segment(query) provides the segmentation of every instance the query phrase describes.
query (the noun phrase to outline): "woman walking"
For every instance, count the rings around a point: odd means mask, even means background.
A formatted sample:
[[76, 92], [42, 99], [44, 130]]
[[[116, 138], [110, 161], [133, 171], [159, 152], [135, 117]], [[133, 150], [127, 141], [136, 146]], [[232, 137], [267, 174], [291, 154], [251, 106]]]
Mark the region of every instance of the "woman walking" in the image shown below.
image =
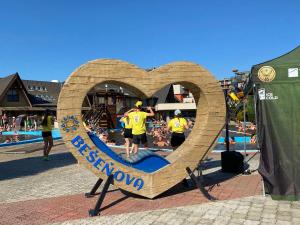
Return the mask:
[[45, 112], [42, 122], [42, 135], [44, 143], [44, 149], [43, 160], [48, 161], [49, 161], [49, 154], [51, 149], [53, 145], [52, 131], [53, 117], [51, 114], [51, 111], [47, 109]]

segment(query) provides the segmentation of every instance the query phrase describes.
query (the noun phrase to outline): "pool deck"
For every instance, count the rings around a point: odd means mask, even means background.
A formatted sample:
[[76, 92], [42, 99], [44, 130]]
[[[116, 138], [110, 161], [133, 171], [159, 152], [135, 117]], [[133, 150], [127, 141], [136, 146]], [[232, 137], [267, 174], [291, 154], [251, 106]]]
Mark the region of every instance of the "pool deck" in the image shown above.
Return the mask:
[[[193, 187], [186, 187], [180, 184], [153, 200], [126, 195], [114, 187], [111, 187], [102, 206], [101, 216], [92, 218], [88, 216], [88, 210], [94, 207], [97, 197], [86, 199], [83, 194], [89, 191], [98, 178], [89, 171], [80, 166], [75, 159], [67, 150], [62, 141], [55, 141], [55, 145], [51, 153], [51, 161], [42, 161], [42, 144], [38, 143], [0, 148], [0, 225], [15, 224], [84, 224], [300, 224], [300, 202], [274, 201], [269, 197], [262, 196], [260, 175], [255, 171], [250, 175], [237, 175], [220, 172], [220, 154], [210, 154], [204, 163], [203, 168], [204, 180], [209, 194], [217, 199], [216, 201], [208, 201], [199, 190]], [[258, 166], [259, 155], [257, 154], [249, 162], [250, 169], [255, 170]]]

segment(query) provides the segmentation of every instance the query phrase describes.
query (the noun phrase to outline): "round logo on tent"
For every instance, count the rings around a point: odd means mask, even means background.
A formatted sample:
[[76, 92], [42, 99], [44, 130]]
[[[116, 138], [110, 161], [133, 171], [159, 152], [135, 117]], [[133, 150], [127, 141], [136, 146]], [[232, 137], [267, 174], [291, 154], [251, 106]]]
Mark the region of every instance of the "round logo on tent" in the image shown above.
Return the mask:
[[269, 66], [264, 66], [260, 68], [258, 72], [258, 78], [263, 82], [270, 82], [275, 79], [276, 73], [273, 67]]

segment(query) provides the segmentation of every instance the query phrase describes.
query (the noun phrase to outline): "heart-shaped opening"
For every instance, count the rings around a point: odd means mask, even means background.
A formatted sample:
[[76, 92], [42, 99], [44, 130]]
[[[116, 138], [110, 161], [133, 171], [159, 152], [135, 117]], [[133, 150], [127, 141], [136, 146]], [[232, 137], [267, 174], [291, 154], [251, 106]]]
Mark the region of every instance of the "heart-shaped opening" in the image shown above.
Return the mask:
[[[192, 130], [196, 119], [197, 111], [196, 100], [191, 90], [179, 83], [170, 84], [155, 92], [152, 96], [148, 97], [142, 92], [136, 88], [120, 82], [112, 81], [107, 81], [96, 85], [90, 89], [82, 104], [82, 120], [85, 128], [95, 145], [101, 145], [102, 149], [106, 146], [111, 150], [125, 161], [141, 160], [141, 158], [149, 156], [146, 154], [157, 154], [161, 156], [166, 157], [176, 150], [185, 142]], [[137, 101], [141, 104], [141, 112], [149, 113], [144, 122], [146, 139], [139, 141], [138, 148], [138, 152], [135, 152], [134, 145], [137, 136], [129, 116], [125, 115], [127, 111], [135, 111]], [[154, 115], [148, 115], [151, 113], [148, 107], [151, 107]], [[190, 84], [190, 87], [197, 88]]]
[[[179, 182], [186, 177], [186, 167], [193, 169], [212, 147], [224, 123], [225, 108], [224, 99], [224, 95], [217, 82], [207, 70], [196, 64], [188, 62], [176, 62], [165, 65], [151, 71], [146, 71], [139, 68], [134, 65], [119, 60], [103, 59], [89, 62], [76, 69], [66, 81], [60, 94], [58, 102], [58, 117], [64, 141], [71, 151], [81, 164], [92, 171], [98, 176], [105, 179], [112, 173], [118, 187], [131, 192], [152, 198], [165, 191]], [[87, 93], [97, 84], [107, 84], [115, 85], [131, 91], [137, 96], [142, 99], [153, 96], [157, 91], [171, 84], [180, 84], [192, 92], [197, 107], [195, 124], [192, 131], [181, 146], [165, 158], [162, 157], [152, 164], [148, 164], [141, 160], [144, 168], [149, 168], [154, 164], [159, 169], [147, 171], [140, 168], [133, 167], [131, 162], [125, 164], [118, 158], [114, 158], [116, 152], [112, 151], [102, 152], [108, 150], [106, 145], [100, 146], [94, 142], [100, 139], [93, 140], [89, 135], [88, 136], [84, 127], [81, 123], [85, 110], [83, 102], [88, 101], [86, 97]]]

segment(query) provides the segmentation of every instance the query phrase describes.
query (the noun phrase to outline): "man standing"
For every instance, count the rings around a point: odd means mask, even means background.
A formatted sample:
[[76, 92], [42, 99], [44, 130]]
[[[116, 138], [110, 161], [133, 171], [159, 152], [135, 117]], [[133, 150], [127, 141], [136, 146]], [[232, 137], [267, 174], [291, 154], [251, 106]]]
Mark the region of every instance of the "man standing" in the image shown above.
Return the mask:
[[147, 143], [146, 130], [146, 118], [149, 116], [154, 116], [154, 113], [151, 107], [147, 107], [147, 109], [151, 112], [149, 113], [141, 111], [142, 107], [142, 103], [143, 102], [139, 101], [135, 104], [135, 107], [124, 114], [125, 117], [128, 116], [132, 124], [133, 144], [133, 150], [134, 154], [138, 154], [138, 149], [140, 142], [141, 144], [145, 144]]

